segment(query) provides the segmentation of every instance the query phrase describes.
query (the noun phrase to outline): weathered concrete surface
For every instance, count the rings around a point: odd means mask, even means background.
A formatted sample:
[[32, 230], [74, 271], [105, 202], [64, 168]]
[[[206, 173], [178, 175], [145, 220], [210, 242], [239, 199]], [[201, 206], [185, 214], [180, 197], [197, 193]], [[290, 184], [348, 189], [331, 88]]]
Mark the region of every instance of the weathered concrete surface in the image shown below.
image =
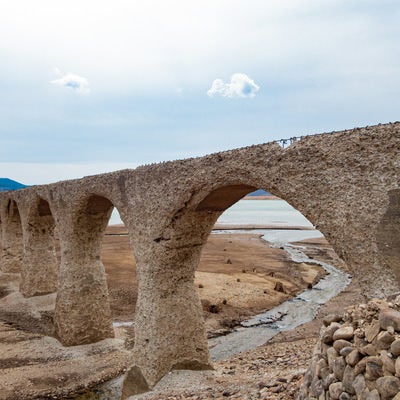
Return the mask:
[[[208, 352], [199, 301], [193, 285], [194, 274], [202, 247], [216, 219], [229, 206], [256, 188], [263, 188], [284, 199], [301, 212], [322, 232], [360, 281], [367, 296], [383, 297], [399, 290], [398, 227], [400, 176], [400, 122], [302, 138], [283, 150], [276, 142], [214, 154], [204, 157], [145, 166], [132, 170], [126, 170], [0, 194], [3, 256], [1, 270], [9, 271], [10, 259], [14, 257], [15, 265], [21, 262], [20, 252], [11, 251], [18, 242], [15, 227], [22, 223], [26, 255], [34, 248], [38, 230], [25, 227], [28, 220], [35, 226], [40, 224], [29, 209], [39, 211], [25, 198], [38, 199], [47, 203], [59, 235], [61, 254], [55, 321], [58, 334], [63, 343], [73, 345], [98, 340], [112, 335], [106, 282], [100, 256], [101, 237], [113, 206], [117, 207], [128, 231], [137, 262], [139, 293], [136, 314], [135, 362], [151, 386], [172, 368], [206, 368], [209, 364]], [[28, 296], [36, 290], [27, 288], [35, 282], [25, 277], [24, 291]], [[43, 233], [44, 242], [50, 236]]]
[[2, 271], [17, 273], [21, 271], [21, 266], [23, 255], [22, 229], [19, 211], [15, 201], [11, 199], [7, 199], [7, 201], [3, 202], [0, 209], [0, 213], [2, 233], [2, 248], [1, 265]]
[[55, 240], [54, 232], [55, 228], [55, 222], [50, 209], [48, 202], [36, 196], [33, 197], [20, 194], [16, 196], [20, 205], [22, 225], [24, 229], [23, 241], [24, 247], [23, 261], [21, 268], [21, 278], [20, 291], [26, 297], [51, 293], [56, 291], [58, 280], [58, 271], [59, 267], [56, 255]]

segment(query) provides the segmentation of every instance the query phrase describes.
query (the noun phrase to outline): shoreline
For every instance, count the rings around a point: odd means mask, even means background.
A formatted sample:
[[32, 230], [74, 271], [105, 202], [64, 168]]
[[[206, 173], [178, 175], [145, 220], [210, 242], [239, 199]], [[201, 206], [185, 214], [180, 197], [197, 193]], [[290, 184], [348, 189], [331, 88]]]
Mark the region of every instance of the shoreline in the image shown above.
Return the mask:
[[[314, 227], [300, 226], [267, 225], [263, 224], [258, 225], [252, 224], [215, 224], [213, 228], [212, 227], [212, 232], [221, 230], [225, 231], [229, 231], [233, 230], [236, 231], [269, 230], [292, 230], [311, 231], [316, 230]], [[128, 235], [128, 231], [124, 224], [113, 224], [108, 226], [106, 229], [105, 235], [109, 236], [114, 235]]]
[[263, 195], [261, 196], [246, 196], [241, 199], [242, 200], [284, 200], [274, 195]]

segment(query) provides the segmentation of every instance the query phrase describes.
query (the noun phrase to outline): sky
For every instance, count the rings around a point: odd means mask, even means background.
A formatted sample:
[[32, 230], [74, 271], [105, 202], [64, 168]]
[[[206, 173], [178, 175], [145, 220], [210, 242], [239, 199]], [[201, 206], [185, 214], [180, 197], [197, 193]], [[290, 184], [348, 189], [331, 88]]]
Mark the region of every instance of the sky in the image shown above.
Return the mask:
[[0, 175], [28, 184], [42, 184], [156, 162], [186, 158], [278, 139], [396, 121], [400, 119], [400, 2], [396, 0], [153, 0], [68, 0], [0, 0]]

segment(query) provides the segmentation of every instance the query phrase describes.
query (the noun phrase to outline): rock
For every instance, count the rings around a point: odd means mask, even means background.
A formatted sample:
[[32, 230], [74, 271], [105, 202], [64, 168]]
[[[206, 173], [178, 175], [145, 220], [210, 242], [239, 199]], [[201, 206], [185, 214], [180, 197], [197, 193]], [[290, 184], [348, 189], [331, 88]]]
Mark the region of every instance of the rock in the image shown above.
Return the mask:
[[340, 339], [339, 340], [335, 340], [333, 344], [334, 349], [339, 353], [345, 347], [352, 347], [352, 343], [346, 340]]
[[379, 333], [376, 339], [376, 345], [379, 351], [383, 349], [386, 350], [390, 348], [392, 342], [395, 340], [394, 335], [385, 330]]
[[354, 390], [357, 396], [357, 397], [361, 397], [361, 395], [366, 388], [366, 385], [364, 376], [361, 373], [354, 378], [353, 385]]
[[322, 384], [322, 381], [315, 378], [310, 387], [310, 394], [318, 398], [324, 391]]
[[339, 357], [338, 352], [337, 354], [336, 350], [332, 347], [328, 349], [326, 354], [327, 356], [328, 365], [331, 367], [334, 360], [338, 357]]
[[360, 361], [361, 357], [361, 355], [357, 349], [354, 349], [351, 353], [346, 356], [346, 360], [345, 358], [347, 364], [353, 367], [354, 366]]
[[355, 366], [355, 374], [357, 375], [365, 372], [367, 360], [371, 357], [364, 357], [366, 358], [362, 358]]
[[327, 377], [322, 380], [322, 385], [325, 390], [328, 390], [331, 384], [336, 382], [336, 379], [333, 373], [332, 373], [327, 376]]
[[380, 326], [382, 329], [386, 329], [389, 327], [393, 327], [395, 331], [400, 331], [400, 312], [392, 309], [382, 309], [379, 314], [379, 320]]
[[373, 390], [367, 394], [366, 399], [364, 400], [381, 400], [380, 397], [379, 392], [375, 389]]
[[350, 400], [351, 398], [351, 397], [348, 393], [344, 392], [339, 396], [339, 400]]
[[351, 394], [355, 394], [355, 390], [353, 386], [353, 383], [355, 378], [354, 369], [351, 367], [347, 365], [345, 368], [342, 381], [344, 387], [347, 393]]
[[376, 388], [383, 399], [390, 399], [394, 396], [400, 392], [400, 379], [396, 377], [390, 376], [386, 376], [384, 377], [378, 378], [376, 382]]
[[392, 400], [400, 400], [400, 393], [399, 393], [395, 396], [394, 396]]
[[334, 331], [333, 338], [334, 341], [342, 339], [346, 340], [351, 339], [353, 338], [354, 334], [354, 330], [352, 326], [344, 326]]
[[363, 338], [358, 336], [355, 336], [354, 339], [354, 344], [358, 349], [367, 345], [369, 342]]
[[400, 357], [398, 357], [395, 362], [395, 375], [398, 377], [400, 377]]
[[355, 337], [360, 338], [365, 338], [365, 331], [362, 329], [359, 328], [355, 329], [354, 333]]
[[342, 316], [338, 314], [329, 314], [323, 318], [323, 322], [325, 326], [329, 326], [332, 322], [341, 322], [342, 320]]
[[354, 350], [353, 347], [345, 347], [341, 349], [340, 354], [341, 356], [345, 357], [350, 354]]
[[370, 356], [375, 356], [377, 354], [377, 350], [375, 346], [372, 344], [367, 344], [367, 345], [361, 348], [360, 351], [362, 354]]
[[380, 331], [380, 324], [378, 320], [373, 320], [371, 324], [368, 325], [365, 329], [365, 337], [368, 342], [371, 343], [379, 333]]
[[316, 366], [315, 375], [321, 378], [322, 379], [329, 375], [329, 370], [328, 365], [325, 359], [320, 359], [316, 364]]
[[369, 359], [366, 363], [366, 373], [365, 375], [366, 379], [371, 380], [375, 380], [382, 376], [383, 374], [382, 361], [377, 357], [368, 357]]
[[285, 390], [283, 386], [281, 385], [277, 386], [275, 386], [269, 390], [273, 393], [280, 393], [284, 391]]
[[333, 322], [326, 328], [325, 329], [323, 332], [321, 339], [323, 343], [328, 344], [332, 343], [333, 339], [334, 332], [340, 328], [341, 326], [339, 323]]
[[384, 372], [386, 371], [390, 373], [390, 374], [394, 374], [395, 372], [395, 364], [394, 360], [390, 357], [386, 350], [381, 350], [380, 355], [380, 359], [381, 359], [383, 364]]
[[343, 384], [340, 382], [335, 382], [337, 383], [332, 383], [329, 387], [329, 393], [331, 400], [338, 400], [340, 395], [343, 393], [344, 389]]
[[335, 359], [334, 359], [331, 366], [333, 372], [335, 376], [338, 380], [342, 380], [343, 378], [343, 376], [346, 365], [344, 358], [345, 357], [339, 357]]
[[391, 343], [390, 350], [393, 355], [394, 356], [396, 357], [400, 355], [400, 339], [396, 339]]

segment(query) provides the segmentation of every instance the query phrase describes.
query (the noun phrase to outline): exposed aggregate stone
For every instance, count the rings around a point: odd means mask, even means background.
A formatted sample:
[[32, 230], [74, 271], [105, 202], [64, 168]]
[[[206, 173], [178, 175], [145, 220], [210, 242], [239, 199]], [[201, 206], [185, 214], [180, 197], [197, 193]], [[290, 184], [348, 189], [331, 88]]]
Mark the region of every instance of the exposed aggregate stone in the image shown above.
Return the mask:
[[400, 295], [392, 302], [381, 299], [373, 299], [366, 304], [349, 307], [342, 315], [331, 315], [324, 318], [324, 325], [321, 329], [320, 338], [315, 347], [311, 364], [304, 377], [304, 381], [299, 393], [298, 400], [396, 400], [400, 399]]

